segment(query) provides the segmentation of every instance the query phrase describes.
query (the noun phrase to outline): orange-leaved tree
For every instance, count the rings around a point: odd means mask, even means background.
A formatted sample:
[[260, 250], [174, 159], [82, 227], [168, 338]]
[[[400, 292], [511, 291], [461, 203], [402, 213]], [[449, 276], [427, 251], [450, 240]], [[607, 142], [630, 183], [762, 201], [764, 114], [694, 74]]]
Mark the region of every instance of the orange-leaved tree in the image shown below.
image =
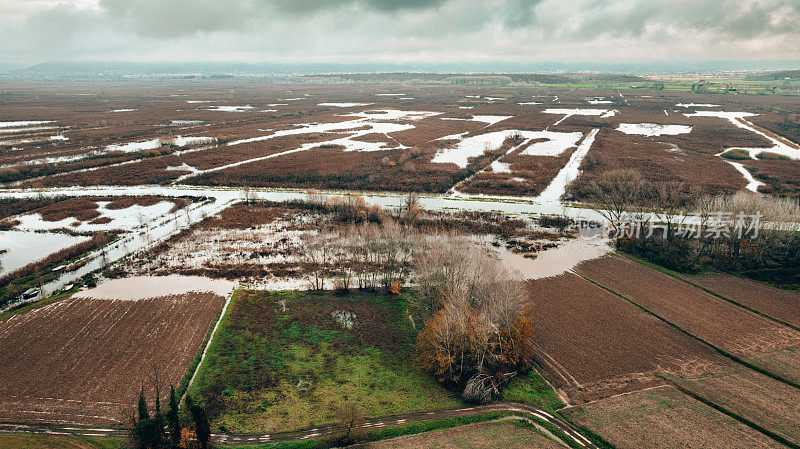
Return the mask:
[[475, 402], [486, 402], [499, 395], [499, 387], [527, 365], [532, 353], [532, 321], [524, 302], [525, 291], [521, 280], [507, 271], [500, 261], [491, 257], [469, 240], [451, 237], [433, 243], [427, 252], [417, 260], [418, 310], [425, 320], [417, 342], [422, 365], [444, 383], [460, 390], [463, 398]]

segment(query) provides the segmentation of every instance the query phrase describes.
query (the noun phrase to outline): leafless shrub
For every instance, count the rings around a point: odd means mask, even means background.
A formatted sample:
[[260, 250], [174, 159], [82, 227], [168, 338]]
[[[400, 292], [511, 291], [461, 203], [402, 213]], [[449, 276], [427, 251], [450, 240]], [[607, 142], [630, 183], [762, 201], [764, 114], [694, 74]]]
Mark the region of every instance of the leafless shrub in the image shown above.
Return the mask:
[[339, 444], [347, 445], [357, 441], [360, 436], [365, 422], [362, 414], [357, 405], [350, 401], [339, 408], [337, 412], [338, 418], [340, 422], [340, 428], [336, 439]]
[[741, 191], [732, 195], [712, 197], [710, 206], [712, 210], [732, 213], [735, 215], [741, 213], [748, 215], [761, 214], [764, 220], [775, 223], [786, 222], [800, 222], [800, 204], [797, 199], [774, 197]]

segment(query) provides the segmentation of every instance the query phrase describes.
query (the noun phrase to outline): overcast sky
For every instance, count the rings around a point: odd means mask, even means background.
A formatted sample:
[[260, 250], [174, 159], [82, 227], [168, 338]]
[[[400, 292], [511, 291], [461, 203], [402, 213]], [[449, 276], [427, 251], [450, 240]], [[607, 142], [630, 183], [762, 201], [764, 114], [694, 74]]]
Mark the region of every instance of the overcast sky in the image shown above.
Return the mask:
[[552, 61], [569, 62], [638, 62], [724, 60], [757, 61], [800, 61], [800, 0], [297, 0], [0, 0], [0, 60], [30, 63], [57, 60], [109, 61], [332, 62], [413, 62], [424, 63], [497, 61], [520, 62]]

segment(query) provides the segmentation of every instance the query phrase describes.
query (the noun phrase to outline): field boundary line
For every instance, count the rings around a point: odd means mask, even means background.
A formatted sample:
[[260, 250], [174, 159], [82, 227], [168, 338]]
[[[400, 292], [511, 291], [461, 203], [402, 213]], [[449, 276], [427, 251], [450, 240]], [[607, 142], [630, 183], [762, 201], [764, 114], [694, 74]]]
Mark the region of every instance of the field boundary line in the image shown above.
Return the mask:
[[228, 297], [213, 328], [206, 344], [202, 351], [200, 359], [187, 385], [186, 389], [183, 393], [180, 399], [179, 404], [183, 403], [190, 390], [192, 385], [202, 366], [210, 347], [223, 320], [227, 314], [230, 305], [238, 290], [235, 289]]
[[629, 395], [636, 393], [658, 389], [664, 388], [668, 388], [673, 385], [670, 383], [663, 384], [636, 390], [615, 394], [610, 396], [599, 399], [597, 399], [579, 404], [568, 405], [558, 410], [559, 411], [568, 409], [575, 408], [600, 402], [613, 398]]
[[[614, 254], [618, 254], [621, 257], [659, 271], [670, 276], [675, 279], [697, 288], [718, 298], [775, 322], [791, 328], [800, 332], [800, 326], [791, 324], [732, 299], [711, 290], [682, 277], [676, 272], [665, 267], [660, 266], [625, 253], [615, 251]], [[743, 279], [755, 282], [769, 287], [773, 287], [748, 278], [741, 278]], [[733, 274], [720, 272], [720, 273], [738, 277], [740, 277]]]
[[544, 365], [537, 363], [533, 361], [534, 366], [531, 368], [539, 374], [544, 382], [555, 392], [564, 405], [565, 406], [555, 410], [557, 411], [570, 406], [569, 398], [553, 385], [553, 384], [547, 377], [547, 369]]
[[800, 445], [788, 440], [784, 437], [775, 433], [768, 429], [753, 422], [742, 416], [719, 405], [679, 385], [675, 384], [674, 386], [677, 390], [686, 395], [705, 404], [739, 422], [759, 432], [781, 444], [783, 444], [794, 449], [800, 449]]
[[707, 341], [675, 324], [636, 302], [601, 284], [579, 274], [577, 275], [581, 277], [601, 288], [608, 291], [675, 329], [715, 350], [723, 356], [731, 360], [752, 370], [795, 388], [800, 389], [800, 384], [770, 372], [747, 361]]

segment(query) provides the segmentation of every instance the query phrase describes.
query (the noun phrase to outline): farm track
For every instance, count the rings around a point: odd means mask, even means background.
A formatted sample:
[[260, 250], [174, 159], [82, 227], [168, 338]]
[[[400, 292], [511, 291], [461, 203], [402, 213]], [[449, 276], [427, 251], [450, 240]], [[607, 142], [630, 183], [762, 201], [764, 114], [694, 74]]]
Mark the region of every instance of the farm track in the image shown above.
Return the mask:
[[[508, 412], [539, 421], [546, 422], [556, 427], [580, 447], [590, 449], [600, 448], [563, 421], [546, 411], [524, 404], [512, 402], [504, 402], [495, 404], [429, 412], [423, 412], [366, 419], [361, 427], [366, 431], [385, 428], [400, 425], [437, 419], [475, 416], [484, 414]], [[216, 444], [233, 445], [253, 445], [279, 442], [300, 441], [315, 438], [323, 438], [335, 435], [339, 429], [335, 426], [326, 426], [318, 428], [263, 434], [212, 434], [212, 439]], [[0, 432], [13, 432], [42, 434], [124, 438], [128, 435], [125, 430], [117, 428], [48, 424], [7, 423], [0, 423]]]

